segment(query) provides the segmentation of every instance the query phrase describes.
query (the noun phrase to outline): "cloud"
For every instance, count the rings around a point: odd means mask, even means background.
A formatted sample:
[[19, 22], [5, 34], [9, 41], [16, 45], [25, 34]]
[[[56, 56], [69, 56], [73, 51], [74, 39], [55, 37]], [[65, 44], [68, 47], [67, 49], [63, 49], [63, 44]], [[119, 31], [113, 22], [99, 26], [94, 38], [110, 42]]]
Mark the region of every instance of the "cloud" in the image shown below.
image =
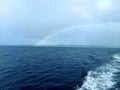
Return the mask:
[[97, 5], [98, 9], [103, 10], [110, 10], [112, 7], [112, 1], [110, 0], [102, 0], [98, 1], [98, 3]]
[[0, 42], [1, 44], [5, 42], [7, 33], [10, 32], [15, 39], [13, 38], [8, 38], [9, 42], [10, 41], [14, 40], [14, 42], [10, 42], [6, 44], [14, 44], [17, 42], [22, 44], [26, 43], [26, 40], [28, 40], [30, 44], [33, 43], [33, 44], [37, 43], [37, 41], [42, 39], [44, 37], [49, 34], [57, 31], [64, 28], [70, 27], [75, 25], [88, 24], [94, 24], [109, 23], [116, 24], [120, 22], [120, 17], [119, 15], [120, 9], [119, 5], [120, 1], [118, 0], [61, 0], [51, 0], [53, 1], [47, 0], [37, 0], [33, 1], [31, 0], [27, 1], [23, 0], [1, 0], [0, 3], [0, 32], [2, 32], [3, 32], [2, 37], [1, 39], [0, 37]]

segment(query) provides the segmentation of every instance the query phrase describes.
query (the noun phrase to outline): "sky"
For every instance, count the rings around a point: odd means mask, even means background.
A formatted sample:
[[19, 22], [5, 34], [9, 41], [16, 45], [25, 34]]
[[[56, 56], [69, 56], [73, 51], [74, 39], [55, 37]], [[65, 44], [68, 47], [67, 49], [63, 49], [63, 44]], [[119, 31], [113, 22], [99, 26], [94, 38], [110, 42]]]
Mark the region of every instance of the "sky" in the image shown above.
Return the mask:
[[120, 5], [119, 7], [120, 0], [0, 0], [0, 45], [33, 45], [37, 46], [44, 45], [96, 45], [115, 46], [120, 46], [120, 16]]

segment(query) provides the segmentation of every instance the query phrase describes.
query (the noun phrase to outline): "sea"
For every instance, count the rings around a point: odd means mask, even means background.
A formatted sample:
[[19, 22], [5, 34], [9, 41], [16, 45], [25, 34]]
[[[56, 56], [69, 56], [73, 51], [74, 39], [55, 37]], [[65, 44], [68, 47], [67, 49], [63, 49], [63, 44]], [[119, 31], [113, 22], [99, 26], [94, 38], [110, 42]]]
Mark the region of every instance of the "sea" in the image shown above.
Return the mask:
[[0, 90], [120, 90], [120, 50], [119, 48], [115, 48], [89, 47], [44, 47], [24, 46], [0, 46]]

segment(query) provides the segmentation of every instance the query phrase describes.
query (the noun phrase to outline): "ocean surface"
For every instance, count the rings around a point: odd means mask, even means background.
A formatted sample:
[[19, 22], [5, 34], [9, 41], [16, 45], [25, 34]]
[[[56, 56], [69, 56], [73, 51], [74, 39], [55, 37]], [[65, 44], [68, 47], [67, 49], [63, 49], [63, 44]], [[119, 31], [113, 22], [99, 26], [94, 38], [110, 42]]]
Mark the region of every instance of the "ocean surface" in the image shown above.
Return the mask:
[[9, 46], [1, 46], [0, 49], [0, 90], [120, 90], [120, 49], [116, 48], [90, 48], [70, 47], [37, 47]]

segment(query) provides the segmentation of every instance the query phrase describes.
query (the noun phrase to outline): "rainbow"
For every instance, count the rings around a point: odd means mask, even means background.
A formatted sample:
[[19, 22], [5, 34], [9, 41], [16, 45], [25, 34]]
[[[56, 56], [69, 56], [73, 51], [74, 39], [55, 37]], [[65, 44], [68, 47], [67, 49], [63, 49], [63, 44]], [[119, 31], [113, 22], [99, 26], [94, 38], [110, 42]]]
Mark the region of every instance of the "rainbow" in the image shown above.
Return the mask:
[[60, 33], [62, 31], [69, 30], [79, 27], [97, 27], [102, 25], [104, 24], [84, 24], [80, 25], [76, 25], [68, 27], [61, 29], [60, 29], [55, 32], [50, 33], [44, 37], [37, 43], [36, 42], [35, 46], [40, 46], [42, 42], [55, 35], [58, 33]]

